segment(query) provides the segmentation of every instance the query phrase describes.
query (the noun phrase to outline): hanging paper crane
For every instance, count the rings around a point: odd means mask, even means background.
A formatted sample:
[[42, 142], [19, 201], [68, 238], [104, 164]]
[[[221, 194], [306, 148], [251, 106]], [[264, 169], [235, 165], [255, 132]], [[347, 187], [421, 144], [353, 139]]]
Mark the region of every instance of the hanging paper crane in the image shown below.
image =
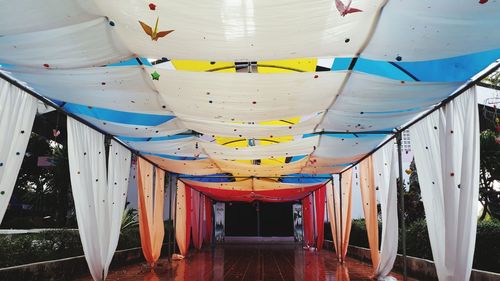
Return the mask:
[[159, 17], [157, 17], [157, 18], [154, 29], [152, 29], [152, 27], [145, 23], [141, 21], [138, 21], [145, 32], [145, 33], [149, 35], [153, 41], [157, 41], [158, 39], [166, 36], [175, 30], [159, 31], [158, 30]]
[[337, 9], [342, 17], [343, 17], [346, 15], [351, 13], [362, 12], [362, 10], [355, 8], [351, 8], [352, 0], [349, 0], [348, 4], [346, 5], [340, 0], [336, 0], [336, 5]]

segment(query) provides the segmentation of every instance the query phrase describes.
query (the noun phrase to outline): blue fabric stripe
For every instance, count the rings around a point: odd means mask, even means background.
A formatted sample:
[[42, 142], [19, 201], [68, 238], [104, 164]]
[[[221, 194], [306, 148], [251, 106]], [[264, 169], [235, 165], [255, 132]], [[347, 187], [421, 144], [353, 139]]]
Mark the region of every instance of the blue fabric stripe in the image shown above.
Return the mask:
[[157, 141], [172, 140], [185, 138], [192, 137], [192, 135], [169, 135], [171, 136], [151, 137], [136, 137], [118, 136], [118, 137], [120, 140], [130, 142], [135, 142], [148, 141], [152, 142]]
[[165, 115], [159, 115], [139, 113], [120, 111], [113, 110], [104, 108], [94, 107], [70, 103], [66, 103], [63, 108], [67, 111], [79, 115], [83, 115], [95, 118], [101, 120], [124, 124], [132, 125], [147, 126], [156, 126], [164, 123], [175, 118], [175, 116]]

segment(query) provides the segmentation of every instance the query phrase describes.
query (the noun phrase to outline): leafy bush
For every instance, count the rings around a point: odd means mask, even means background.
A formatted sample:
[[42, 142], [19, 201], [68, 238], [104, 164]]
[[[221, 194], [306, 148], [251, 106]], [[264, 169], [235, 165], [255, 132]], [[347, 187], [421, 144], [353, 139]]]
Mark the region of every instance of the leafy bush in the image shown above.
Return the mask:
[[[500, 221], [478, 221], [476, 242], [473, 268], [483, 270], [495, 272], [500, 272]], [[432, 260], [433, 258], [425, 219], [420, 219], [407, 226], [406, 241], [406, 245], [407, 255]], [[368, 241], [364, 219], [353, 220], [350, 238], [350, 245], [368, 248]], [[332, 239], [329, 224], [325, 224], [325, 239]], [[398, 252], [401, 252], [401, 238], [399, 242]], [[379, 234], [381, 230], [381, 225], [379, 225]]]
[[[78, 231], [74, 230], [62, 229], [63, 230], [46, 231], [38, 233], [4, 235], [0, 235], [0, 248], [2, 253], [0, 256], [0, 268], [31, 263], [58, 259], [76, 256], [83, 255], [83, 251]], [[122, 231], [118, 244], [117, 250], [121, 250], [133, 248], [141, 246], [138, 224], [127, 228]], [[172, 228], [172, 221], [165, 221], [165, 235], [164, 242], [167, 242], [169, 232]]]

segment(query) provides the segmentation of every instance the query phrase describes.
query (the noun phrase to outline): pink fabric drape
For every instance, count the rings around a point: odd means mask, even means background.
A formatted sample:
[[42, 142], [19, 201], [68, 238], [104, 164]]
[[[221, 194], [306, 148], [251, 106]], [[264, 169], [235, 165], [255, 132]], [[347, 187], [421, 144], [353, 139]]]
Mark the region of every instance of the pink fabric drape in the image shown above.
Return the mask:
[[324, 240], [324, 228], [325, 206], [325, 199], [326, 187], [324, 186], [314, 192], [315, 205], [316, 217], [315, 215], [316, 223], [317, 234], [316, 247], [319, 251], [320, 250], [322, 249]]
[[378, 229], [377, 208], [376, 191], [374, 180], [374, 174], [372, 155], [360, 163], [360, 185], [363, 209], [364, 213], [367, 232], [370, 249], [372, 264], [374, 268], [377, 268], [379, 263], [380, 258], [379, 254]]
[[212, 238], [213, 226], [213, 218], [212, 214], [213, 208], [211, 199], [205, 196], [205, 233], [204, 237], [205, 241], [207, 244], [211, 243]]
[[308, 196], [303, 199], [302, 198], [303, 217], [304, 239], [304, 241], [307, 246], [313, 246], [314, 242], [314, 229], [312, 204], [313, 200], [312, 199], [312, 195], [308, 195]]
[[164, 236], [163, 208], [164, 206], [164, 171], [160, 169], [156, 168], [155, 184], [153, 187], [153, 166], [142, 158], [138, 158], [137, 167], [138, 198], [139, 228], [142, 248], [146, 261], [153, 267], [160, 257]]
[[201, 195], [199, 191], [191, 190], [191, 199], [192, 207], [191, 216], [192, 234], [193, 244], [196, 249], [201, 249], [203, 240], [203, 233], [202, 224], [203, 218], [202, 218], [204, 206], [203, 207], [204, 200], [203, 195]]

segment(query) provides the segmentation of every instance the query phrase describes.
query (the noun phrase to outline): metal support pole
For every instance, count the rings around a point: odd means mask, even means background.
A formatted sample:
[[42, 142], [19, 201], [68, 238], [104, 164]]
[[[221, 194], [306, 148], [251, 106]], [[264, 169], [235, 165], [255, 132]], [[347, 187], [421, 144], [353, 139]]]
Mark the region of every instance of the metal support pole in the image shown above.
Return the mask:
[[339, 236], [340, 242], [340, 246], [339, 244], [340, 252], [340, 263], [342, 264], [344, 263], [343, 252], [343, 237], [344, 233], [343, 228], [343, 206], [342, 201], [343, 203], [342, 184], [342, 173], [340, 173], [339, 176], [339, 203], [340, 223], [340, 238]]
[[[335, 238], [337, 247], [336, 246], [336, 251], [337, 257], [340, 263], [341, 257], [340, 253], [339, 234], [340, 233], [339, 231], [337, 221], [337, 213], [335, 201], [335, 192], [334, 188], [336, 188], [332, 183], [332, 199], [333, 205], [332, 203], [333, 209], [333, 222], [335, 225], [335, 237], [333, 237], [331, 238]], [[330, 223], [332, 223], [332, 220], [330, 220]], [[333, 175], [332, 177], [332, 182], [333, 180]], [[333, 232], [332, 235], [333, 236]]]
[[398, 152], [399, 176], [399, 181], [398, 185], [400, 193], [400, 209], [399, 207], [400, 222], [402, 234], [402, 244], [403, 266], [403, 273], [404, 281], [407, 281], [407, 269], [406, 246], [406, 230], [404, 212], [404, 194], [403, 177], [402, 154], [402, 148], [401, 141], [402, 139], [400, 131], [396, 136]]
[[165, 174], [167, 178], [167, 190], [169, 195], [168, 212], [169, 212], [168, 221], [170, 225], [169, 229], [168, 238], [168, 247], [167, 245], [168, 252], [167, 252], [169, 261], [171, 258], [172, 253], [171, 250], [171, 241], [173, 228], [172, 219], [172, 197], [171, 174], [167, 171]]
[[[175, 229], [176, 221], [177, 203], [177, 195], [175, 195], [174, 206], [174, 212], [172, 222], [172, 231], [173, 237], [172, 242], [172, 253], [175, 253], [176, 247], [176, 234]], [[177, 181], [175, 181], [175, 186], [176, 186], [175, 190], [175, 194], [176, 194], [177, 186]]]

